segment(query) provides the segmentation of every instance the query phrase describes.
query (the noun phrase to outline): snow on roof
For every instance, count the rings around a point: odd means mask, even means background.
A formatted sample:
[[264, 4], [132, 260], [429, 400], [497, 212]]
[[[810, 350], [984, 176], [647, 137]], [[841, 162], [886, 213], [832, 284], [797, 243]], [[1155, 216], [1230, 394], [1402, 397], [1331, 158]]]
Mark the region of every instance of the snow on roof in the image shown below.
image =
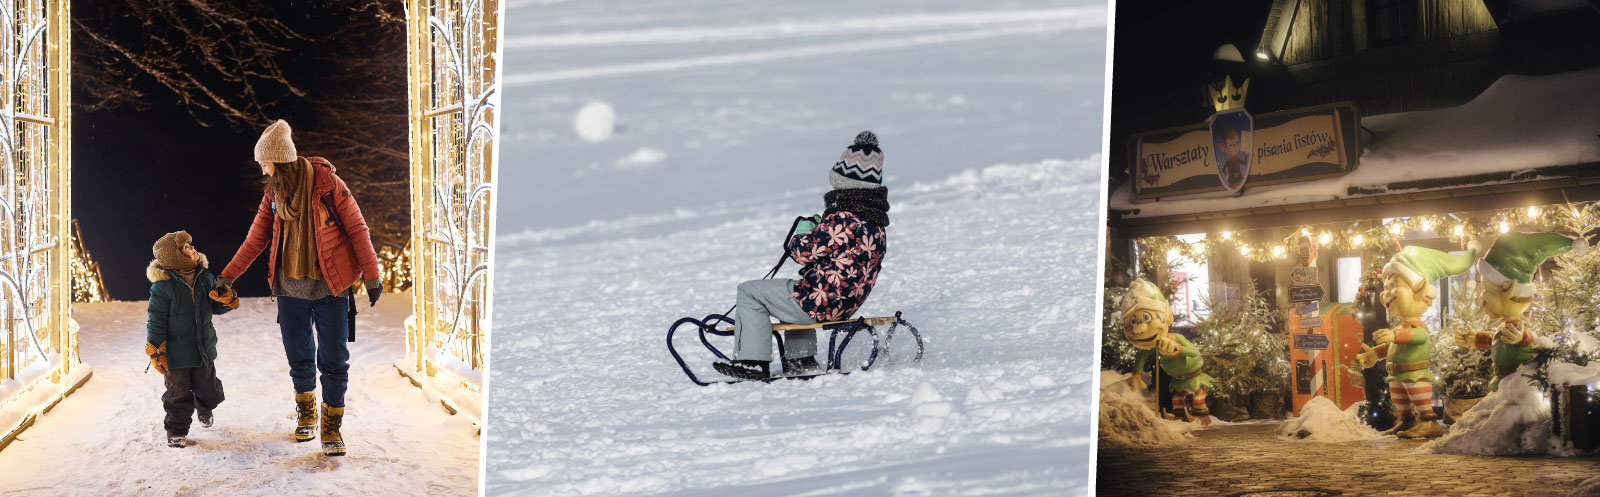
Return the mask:
[[[1239, 197], [1216, 192], [1137, 202], [1131, 201], [1131, 184], [1123, 184], [1110, 194], [1110, 209], [1124, 211], [1139, 210], [1123, 217], [1146, 218], [1355, 198], [1447, 188], [1468, 184], [1475, 186], [1533, 180], [1542, 176], [1535, 169], [1600, 163], [1600, 86], [1600, 68], [1545, 76], [1504, 75], [1473, 100], [1458, 107], [1364, 117], [1361, 126], [1373, 133], [1364, 137], [1364, 149], [1357, 169], [1343, 176], [1305, 182], [1246, 188]], [[1488, 181], [1467, 178], [1485, 173], [1523, 173]], [[1419, 187], [1414, 181], [1443, 180]]]

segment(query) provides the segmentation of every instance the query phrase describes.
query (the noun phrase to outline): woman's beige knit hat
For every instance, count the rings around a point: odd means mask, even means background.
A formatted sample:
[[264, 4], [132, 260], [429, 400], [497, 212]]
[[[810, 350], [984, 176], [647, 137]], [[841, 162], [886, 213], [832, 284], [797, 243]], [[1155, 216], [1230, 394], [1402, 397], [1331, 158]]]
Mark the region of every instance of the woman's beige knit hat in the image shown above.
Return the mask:
[[291, 138], [291, 128], [287, 122], [280, 119], [275, 122], [264, 131], [255, 146], [254, 153], [256, 162], [264, 162], [283, 163], [294, 162], [298, 157], [296, 148]]

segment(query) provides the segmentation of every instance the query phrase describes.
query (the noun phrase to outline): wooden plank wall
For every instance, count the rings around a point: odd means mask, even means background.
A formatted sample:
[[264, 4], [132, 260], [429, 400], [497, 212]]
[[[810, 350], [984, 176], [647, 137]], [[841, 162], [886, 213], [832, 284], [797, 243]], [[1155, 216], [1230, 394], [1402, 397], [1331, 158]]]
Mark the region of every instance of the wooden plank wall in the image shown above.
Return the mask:
[[1285, 11], [1284, 15], [1292, 15], [1293, 19], [1287, 45], [1281, 58], [1284, 64], [1291, 65], [1334, 58], [1351, 54], [1356, 46], [1351, 23], [1356, 21], [1352, 14], [1352, 0], [1301, 0], [1297, 9], [1293, 14]]
[[1496, 30], [1497, 25], [1481, 0], [1418, 0], [1420, 4], [1418, 8], [1418, 39], [1422, 41], [1430, 41]]

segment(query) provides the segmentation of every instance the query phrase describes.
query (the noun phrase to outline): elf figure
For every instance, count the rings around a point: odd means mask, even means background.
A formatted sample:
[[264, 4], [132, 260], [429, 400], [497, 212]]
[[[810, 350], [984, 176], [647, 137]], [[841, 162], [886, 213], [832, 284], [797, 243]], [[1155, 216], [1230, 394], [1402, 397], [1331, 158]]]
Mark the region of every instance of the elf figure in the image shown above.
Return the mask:
[[1574, 239], [1555, 233], [1510, 233], [1500, 237], [1477, 263], [1481, 290], [1479, 303], [1489, 315], [1503, 322], [1493, 331], [1466, 331], [1457, 336], [1458, 344], [1471, 344], [1482, 350], [1491, 350], [1496, 378], [1490, 382], [1490, 390], [1496, 390], [1501, 379], [1532, 359], [1532, 345], [1535, 339], [1533, 331], [1526, 328], [1523, 317], [1531, 304], [1535, 288], [1531, 281], [1541, 265], [1550, 258], [1571, 251], [1582, 253], [1588, 249], [1587, 242], [1583, 238]]
[[1427, 327], [1420, 319], [1438, 296], [1438, 289], [1431, 282], [1437, 279], [1462, 273], [1471, 267], [1479, 252], [1479, 245], [1474, 240], [1469, 246], [1468, 254], [1457, 255], [1417, 246], [1408, 246], [1395, 255], [1383, 268], [1384, 289], [1379, 298], [1389, 314], [1400, 319], [1403, 323], [1395, 329], [1379, 329], [1372, 334], [1379, 345], [1375, 348], [1362, 344], [1363, 350], [1357, 357], [1363, 367], [1370, 367], [1381, 359], [1386, 359], [1387, 379], [1394, 411], [1401, 416], [1400, 422], [1382, 434], [1392, 434], [1404, 438], [1431, 438], [1441, 436], [1444, 432], [1433, 409], [1431, 383], [1433, 375], [1429, 367], [1430, 337]]
[[[1135, 389], [1145, 389], [1142, 373], [1147, 360], [1153, 355], [1158, 356], [1158, 366], [1175, 380], [1165, 386], [1171, 397], [1172, 408], [1186, 421], [1197, 421], [1203, 424], [1210, 424], [1211, 420], [1206, 404], [1206, 390], [1213, 382], [1213, 378], [1201, 371], [1204, 363], [1197, 348], [1183, 336], [1169, 333], [1172, 317], [1169, 303], [1156, 285], [1144, 279], [1137, 279], [1130, 286], [1120, 303], [1121, 313], [1125, 336], [1135, 348], [1140, 349], [1135, 366], [1136, 373], [1130, 380]], [[1192, 394], [1192, 400], [1185, 402]]]

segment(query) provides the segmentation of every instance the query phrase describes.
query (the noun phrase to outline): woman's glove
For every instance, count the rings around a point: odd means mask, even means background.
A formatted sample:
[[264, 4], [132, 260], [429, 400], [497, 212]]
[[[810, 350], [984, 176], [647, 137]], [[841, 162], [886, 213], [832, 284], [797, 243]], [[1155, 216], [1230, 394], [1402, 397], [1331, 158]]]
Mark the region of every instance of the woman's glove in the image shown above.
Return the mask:
[[381, 281], [375, 280], [376, 281], [367, 287], [367, 293], [369, 300], [369, 307], [374, 307], [384, 289]]
[[227, 308], [235, 310], [239, 307], [239, 299], [235, 293], [228, 287], [223, 287], [211, 290], [208, 294], [209, 298], [224, 305]]
[[158, 373], [165, 374], [169, 371], [167, 356], [167, 347], [164, 342], [159, 348], [152, 344], [146, 342], [145, 353], [149, 357], [152, 367], [154, 367]]

